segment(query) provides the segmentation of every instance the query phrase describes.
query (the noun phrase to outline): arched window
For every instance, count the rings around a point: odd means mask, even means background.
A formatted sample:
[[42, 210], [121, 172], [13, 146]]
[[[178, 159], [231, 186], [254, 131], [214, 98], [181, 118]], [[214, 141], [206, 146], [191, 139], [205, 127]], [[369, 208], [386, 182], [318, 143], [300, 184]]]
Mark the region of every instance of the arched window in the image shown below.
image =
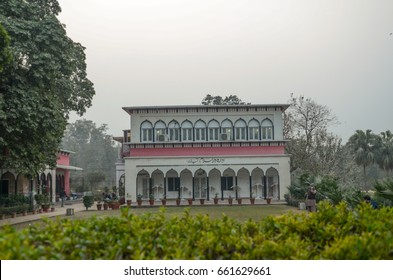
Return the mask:
[[206, 125], [204, 121], [200, 120], [198, 120], [195, 124], [195, 141], [206, 141]]
[[220, 126], [218, 122], [219, 121], [213, 120], [209, 122], [208, 127], [208, 137], [209, 141], [218, 141], [219, 139], [219, 134]]
[[191, 122], [189, 121], [184, 121], [182, 124], [181, 129], [182, 127], [182, 141], [192, 141], [193, 139], [192, 130], [193, 132], [193, 127]]
[[240, 119], [235, 122], [235, 139], [238, 140], [247, 140], [246, 131], [247, 126], [245, 121], [241, 119]]
[[180, 126], [178, 122], [176, 121], [172, 121], [168, 124], [169, 136], [169, 140], [172, 141], [180, 141]]
[[163, 121], [160, 121], [156, 122], [154, 130], [155, 130], [155, 141], [165, 141], [166, 133], [166, 126], [164, 122]]
[[144, 121], [141, 125], [141, 142], [152, 142], [153, 140], [153, 128], [152, 124], [148, 121]]
[[253, 119], [249, 122], [248, 126], [249, 132], [249, 140], [258, 140], [260, 139], [259, 132], [259, 122], [254, 119]]
[[272, 140], [273, 138], [273, 124], [271, 120], [267, 119], [264, 119], [261, 124], [262, 140]]
[[221, 123], [221, 131], [222, 135], [223, 135], [221, 140], [229, 140], [233, 139], [233, 125], [231, 121], [227, 119]]

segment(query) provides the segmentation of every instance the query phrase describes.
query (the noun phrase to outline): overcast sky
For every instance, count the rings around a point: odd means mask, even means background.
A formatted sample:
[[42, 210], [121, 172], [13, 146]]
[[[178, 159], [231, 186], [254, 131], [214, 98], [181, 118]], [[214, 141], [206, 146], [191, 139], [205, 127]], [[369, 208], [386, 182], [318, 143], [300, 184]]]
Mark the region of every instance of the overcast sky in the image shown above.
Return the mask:
[[84, 116], [98, 125], [107, 123], [111, 135], [121, 135], [122, 130], [129, 128], [129, 116], [120, 108], [128, 106], [165, 105], [198, 105], [206, 94], [226, 96], [234, 93], [244, 101], [259, 104], [287, 103], [291, 93], [311, 98], [318, 103], [328, 106], [342, 123], [330, 129], [346, 141], [357, 129], [371, 129], [376, 133], [393, 129], [393, 0], [270, 0], [107, 0], [59, 0], [62, 10], [60, 21], [65, 24], [68, 35], [72, 40], [86, 47], [88, 77], [95, 85], [96, 95], [93, 100], [93, 105]]

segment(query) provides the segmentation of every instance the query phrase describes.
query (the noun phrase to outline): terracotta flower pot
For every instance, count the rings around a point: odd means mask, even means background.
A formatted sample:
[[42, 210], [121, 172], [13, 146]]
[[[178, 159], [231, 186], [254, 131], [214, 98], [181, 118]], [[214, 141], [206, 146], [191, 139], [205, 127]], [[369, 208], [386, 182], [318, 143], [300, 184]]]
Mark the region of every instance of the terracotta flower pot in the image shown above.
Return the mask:
[[193, 200], [191, 199], [193, 198], [188, 198], [190, 199], [187, 199], [189, 205], [192, 205]]
[[255, 203], [255, 198], [250, 198], [250, 202], [253, 206]]
[[205, 199], [200, 198], [202, 199], [200, 199], [200, 204], [203, 205], [204, 205]]

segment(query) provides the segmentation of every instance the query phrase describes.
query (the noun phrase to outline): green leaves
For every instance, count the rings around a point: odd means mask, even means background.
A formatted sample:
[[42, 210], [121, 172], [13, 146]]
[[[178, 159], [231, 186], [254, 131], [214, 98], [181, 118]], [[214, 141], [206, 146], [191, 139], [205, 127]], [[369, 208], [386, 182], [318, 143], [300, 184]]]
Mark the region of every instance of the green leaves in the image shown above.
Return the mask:
[[292, 213], [285, 215], [267, 218], [258, 223], [251, 220], [241, 223], [225, 216], [220, 219], [211, 219], [206, 215], [191, 216], [187, 211], [181, 217], [175, 216], [166, 218], [163, 211], [157, 214], [150, 213], [140, 216], [132, 215], [132, 209], [125, 208], [120, 217], [93, 218], [88, 220], [73, 220], [65, 219], [54, 221], [47, 221], [43, 227], [30, 227], [18, 232], [8, 227], [0, 229], [0, 259], [7, 259], [393, 259], [393, 208], [386, 207], [376, 211], [364, 203], [355, 209], [350, 211], [344, 203], [334, 207], [327, 203], [319, 203], [318, 212], [309, 214], [305, 213], [298, 214]]
[[[0, 92], [0, 131], [8, 133], [0, 136], [0, 161], [2, 165], [15, 168], [24, 173], [33, 174], [39, 169], [47, 165], [55, 166], [56, 156], [69, 114], [72, 110], [82, 115], [90, 105], [94, 93], [93, 84], [87, 79], [85, 57], [83, 46], [67, 37], [64, 27], [56, 17], [60, 11], [60, 6], [56, 0], [29, 0], [25, 1], [9, 0], [0, 1], [0, 20], [11, 38], [10, 48], [14, 56], [11, 65], [4, 70], [1, 77]], [[8, 156], [4, 156], [5, 147], [9, 152]]]

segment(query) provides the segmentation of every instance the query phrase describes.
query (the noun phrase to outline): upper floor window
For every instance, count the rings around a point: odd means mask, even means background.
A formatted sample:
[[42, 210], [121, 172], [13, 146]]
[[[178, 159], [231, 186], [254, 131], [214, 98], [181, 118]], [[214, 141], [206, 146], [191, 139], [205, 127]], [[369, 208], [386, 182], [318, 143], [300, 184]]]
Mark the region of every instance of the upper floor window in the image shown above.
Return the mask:
[[206, 141], [206, 125], [204, 121], [200, 120], [198, 120], [195, 124], [195, 141]]
[[267, 119], [264, 119], [261, 124], [262, 140], [272, 140], [273, 138], [273, 124], [271, 120]]
[[172, 141], [180, 141], [180, 126], [178, 122], [176, 121], [171, 121], [168, 125], [169, 136], [169, 140]]
[[241, 120], [236, 121], [235, 126], [235, 139], [238, 140], [247, 140], [246, 129], [247, 128], [246, 123], [245, 121], [240, 119]]
[[208, 127], [208, 140], [211, 141], [217, 141], [219, 140], [219, 136], [220, 126], [218, 122], [219, 121], [213, 120], [209, 122]]
[[182, 141], [192, 141], [193, 139], [192, 131], [193, 129], [192, 123], [190, 121], [186, 121], [182, 123]]
[[249, 130], [248, 137], [249, 135], [249, 140], [258, 140], [260, 139], [259, 132], [259, 122], [254, 119], [250, 121], [248, 125]]
[[221, 135], [221, 140], [229, 140], [233, 139], [233, 126], [231, 121], [227, 119], [223, 121], [221, 125], [221, 131], [222, 137]]
[[155, 141], [165, 141], [166, 133], [166, 126], [164, 122], [162, 121], [158, 121], [155, 125]]
[[141, 138], [142, 142], [149, 142], [153, 141], [153, 128], [152, 124], [148, 121], [144, 121], [141, 125]]

